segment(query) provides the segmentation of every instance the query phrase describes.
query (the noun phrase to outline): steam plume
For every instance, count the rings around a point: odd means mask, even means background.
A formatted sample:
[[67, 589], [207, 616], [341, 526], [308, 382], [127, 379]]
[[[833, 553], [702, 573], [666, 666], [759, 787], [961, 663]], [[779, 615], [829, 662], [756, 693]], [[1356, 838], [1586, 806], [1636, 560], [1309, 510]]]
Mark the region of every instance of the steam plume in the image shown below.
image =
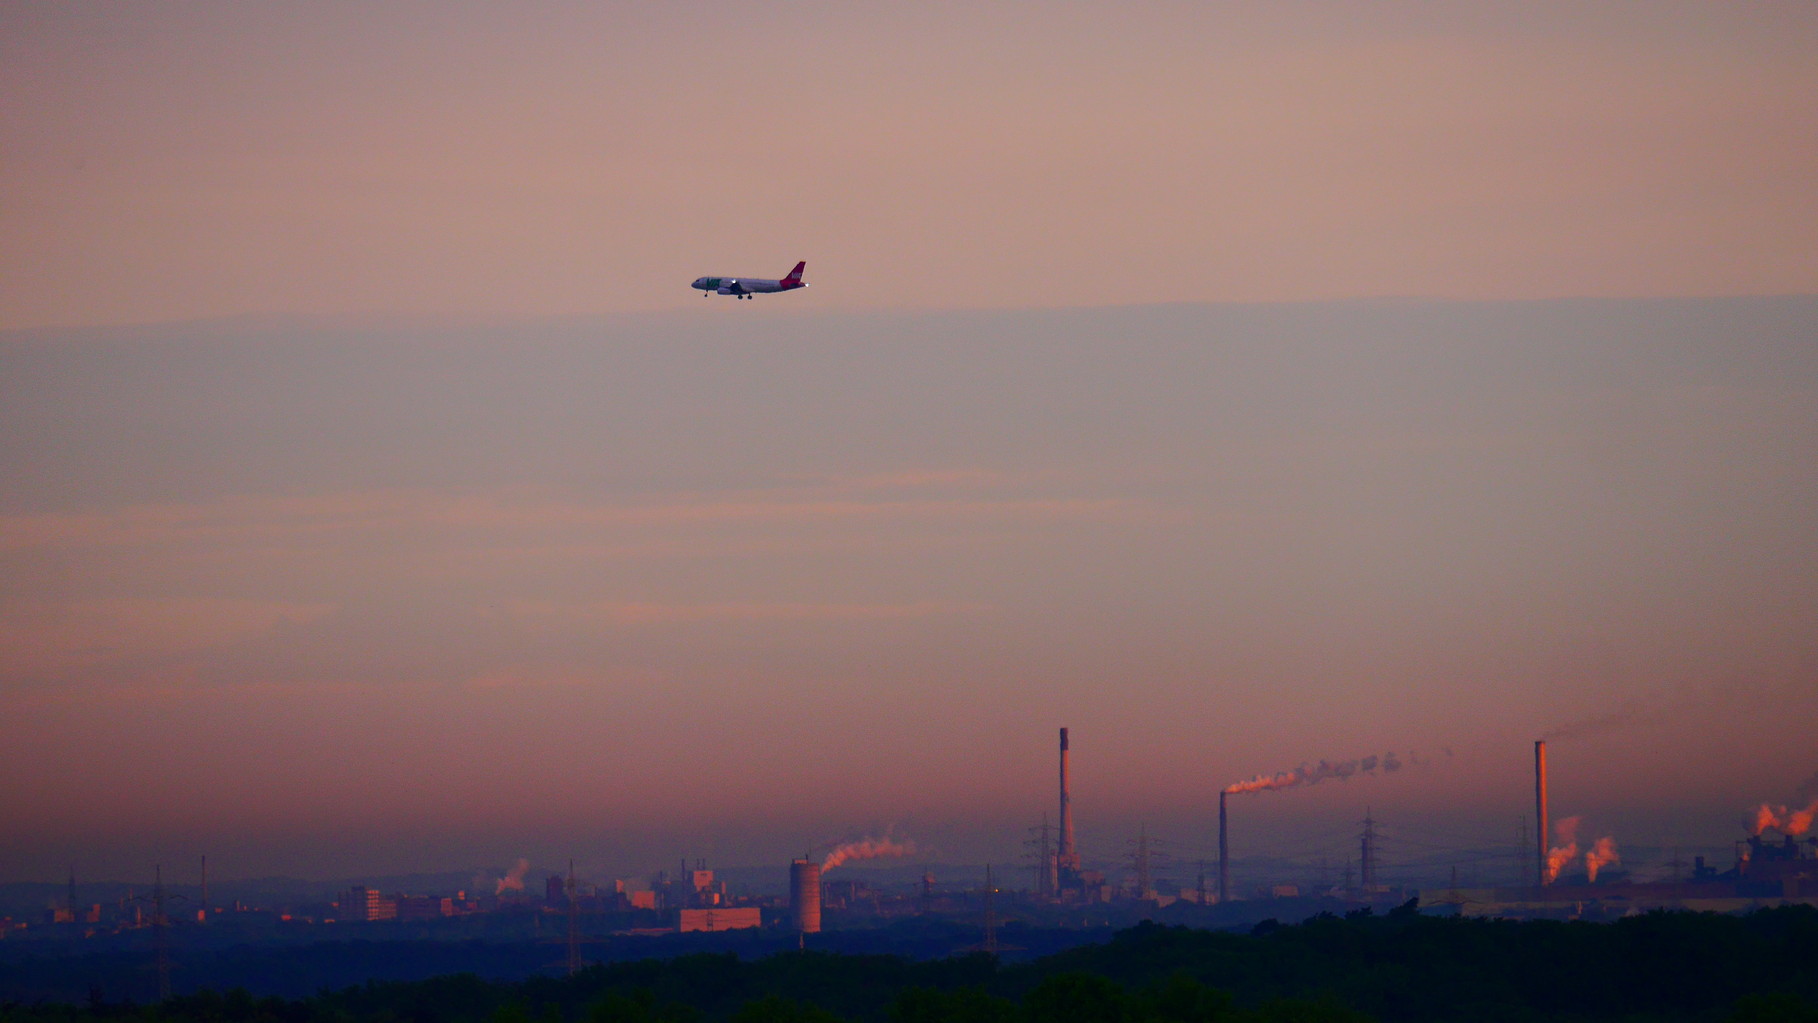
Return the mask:
[[523, 879], [530, 867], [529, 861], [524, 858], [519, 858], [509, 872], [496, 881], [495, 896], [503, 894], [506, 890], [517, 891], [524, 891]]
[[1579, 850], [1576, 840], [1577, 830], [1583, 820], [1579, 815], [1560, 819], [1556, 824], [1555, 831], [1559, 845], [1550, 848], [1547, 856], [1545, 868], [1545, 880], [1549, 884], [1556, 880], [1563, 867], [1577, 857]]
[[1639, 715], [1640, 710], [1636, 708], [1591, 717], [1556, 727], [1542, 735], [1542, 739], [1549, 741], [1601, 734], [1617, 730]]
[[1815, 799], [1802, 809], [1792, 810], [1788, 806], [1763, 803], [1754, 811], [1753, 820], [1747, 825], [1751, 834], [1757, 836], [1770, 829], [1778, 830], [1786, 835], [1796, 837], [1810, 830], [1818, 813], [1818, 799]]
[[1818, 772], [1814, 774], [1800, 785], [1795, 796], [1795, 802], [1818, 801]]
[[1291, 770], [1269, 774], [1258, 775], [1250, 779], [1232, 783], [1223, 789], [1223, 794], [1229, 795], [1315, 784], [1327, 778], [1347, 779], [1356, 774], [1373, 775], [1379, 768], [1386, 773], [1399, 770], [1403, 763], [1392, 751], [1379, 757], [1374, 755], [1337, 762], [1322, 760], [1311, 766], [1304, 764]]
[[1601, 868], [1610, 865], [1620, 865], [1620, 857], [1613, 838], [1607, 836], [1598, 839], [1591, 850], [1585, 854], [1585, 863], [1588, 880], [1594, 883]]
[[914, 854], [916, 850], [913, 841], [906, 840], [901, 842], [886, 838], [867, 838], [839, 845], [831, 851], [821, 865], [822, 874], [849, 860], [857, 860], [891, 856], [904, 856]]
[[1778, 825], [1778, 817], [1774, 807], [1764, 802], [1754, 812], [1752, 822], [1748, 823], [1747, 828], [1751, 835], [1759, 836], [1763, 832]]

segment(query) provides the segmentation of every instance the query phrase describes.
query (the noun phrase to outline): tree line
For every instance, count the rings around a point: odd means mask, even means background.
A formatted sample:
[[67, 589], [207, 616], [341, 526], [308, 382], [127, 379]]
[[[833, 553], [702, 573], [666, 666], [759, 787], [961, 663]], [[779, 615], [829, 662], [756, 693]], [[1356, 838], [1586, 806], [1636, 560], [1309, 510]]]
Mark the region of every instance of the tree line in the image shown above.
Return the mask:
[[925, 1023], [1420, 1023], [1465, 1020], [1493, 1023], [1621, 1021], [1632, 1023], [1818, 1023], [1818, 908], [1793, 905], [1739, 916], [1659, 911], [1606, 923], [1502, 920], [1425, 916], [1412, 903], [1387, 913], [1322, 914], [1294, 925], [1267, 921], [1245, 934], [1146, 924], [1118, 932], [1108, 942], [1011, 964], [980, 952], [924, 962], [896, 956], [795, 952], [743, 960], [735, 954], [701, 954], [590, 967], [574, 975], [505, 983], [464, 974], [406, 983], [374, 983], [300, 999], [256, 998], [241, 991], [196, 993], [155, 1005], [0, 1005], [0, 1020], [39, 1023], [105, 1019], [181, 1023]]

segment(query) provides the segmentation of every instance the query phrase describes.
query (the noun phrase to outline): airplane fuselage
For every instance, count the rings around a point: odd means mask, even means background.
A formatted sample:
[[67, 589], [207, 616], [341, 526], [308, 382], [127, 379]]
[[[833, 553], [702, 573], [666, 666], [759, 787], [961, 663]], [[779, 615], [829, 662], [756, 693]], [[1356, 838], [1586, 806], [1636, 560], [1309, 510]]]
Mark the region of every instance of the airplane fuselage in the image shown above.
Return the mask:
[[737, 277], [701, 277], [692, 282], [691, 287], [703, 291], [704, 295], [712, 294], [731, 295], [736, 298], [748, 298], [751, 294], [783, 292], [808, 287], [801, 279], [805, 266], [805, 261], [797, 264], [790, 274], [781, 280]]

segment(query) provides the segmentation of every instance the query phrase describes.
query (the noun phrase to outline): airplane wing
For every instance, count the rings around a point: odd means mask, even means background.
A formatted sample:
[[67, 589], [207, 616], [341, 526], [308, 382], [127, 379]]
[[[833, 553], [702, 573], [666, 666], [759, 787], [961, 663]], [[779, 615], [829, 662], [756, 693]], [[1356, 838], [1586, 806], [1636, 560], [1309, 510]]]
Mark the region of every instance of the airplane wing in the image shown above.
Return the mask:
[[735, 278], [724, 282], [718, 290], [719, 294], [740, 295], [748, 293]]

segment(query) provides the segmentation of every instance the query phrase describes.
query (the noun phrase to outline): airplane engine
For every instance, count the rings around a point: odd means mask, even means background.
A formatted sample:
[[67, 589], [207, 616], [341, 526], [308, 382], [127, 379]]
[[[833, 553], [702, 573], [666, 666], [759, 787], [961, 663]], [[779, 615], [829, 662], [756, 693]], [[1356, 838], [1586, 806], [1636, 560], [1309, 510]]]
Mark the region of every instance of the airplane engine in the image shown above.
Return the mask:
[[737, 295], [742, 293], [742, 289], [738, 288], [736, 281], [726, 281], [717, 289], [717, 293], [723, 295]]

